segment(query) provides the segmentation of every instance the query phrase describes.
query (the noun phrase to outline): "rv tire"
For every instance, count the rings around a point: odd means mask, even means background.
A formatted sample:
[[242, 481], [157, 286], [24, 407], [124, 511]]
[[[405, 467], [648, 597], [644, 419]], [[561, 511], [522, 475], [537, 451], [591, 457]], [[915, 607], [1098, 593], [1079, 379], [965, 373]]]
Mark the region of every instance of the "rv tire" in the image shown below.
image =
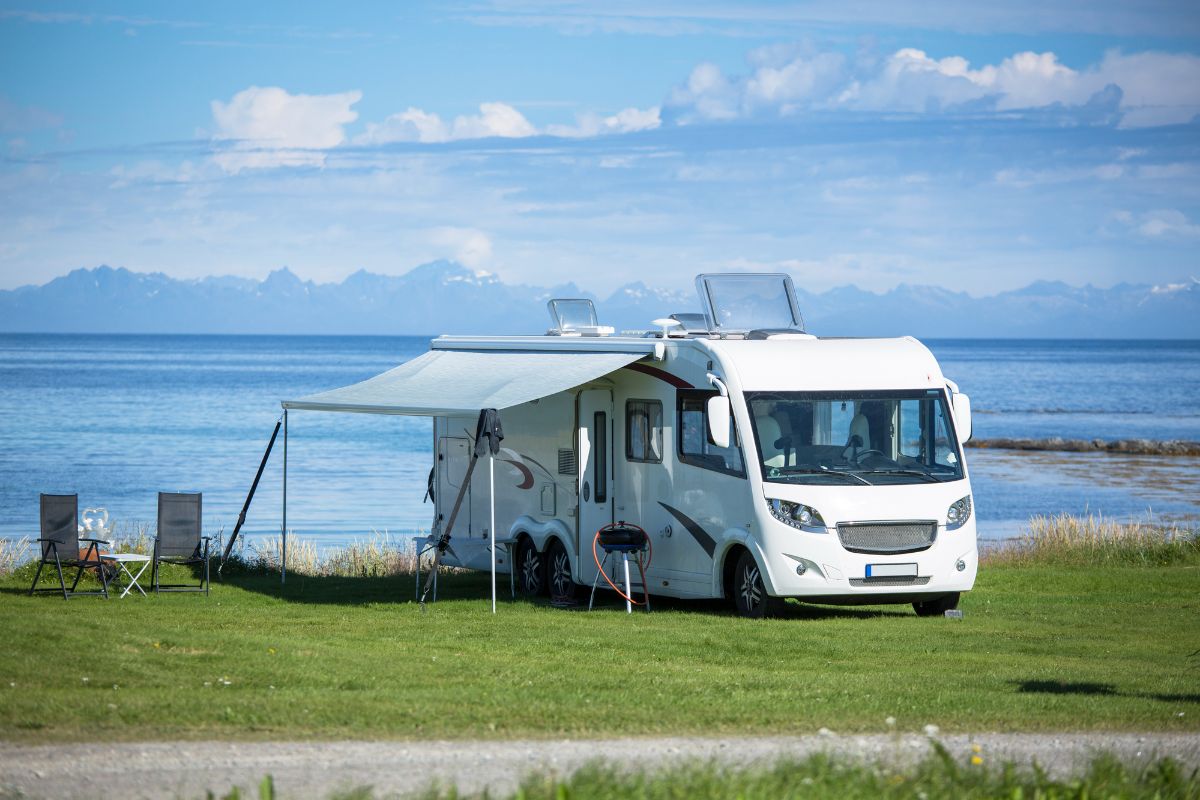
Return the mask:
[[768, 615], [774, 608], [776, 601], [767, 593], [758, 564], [748, 550], [742, 550], [736, 563], [732, 591], [734, 606], [739, 615], [749, 618], [762, 618]]
[[545, 561], [529, 537], [525, 536], [518, 543], [515, 562], [513, 566], [517, 571], [517, 584], [519, 592], [523, 595], [530, 597], [546, 594]]
[[959, 603], [960, 593], [955, 592], [930, 600], [916, 602], [912, 604], [917, 615], [923, 617], [930, 617], [943, 616], [946, 611], [956, 609]]
[[564, 545], [557, 539], [553, 539], [547, 549], [545, 560], [546, 583], [552, 601], [568, 602], [573, 603], [577, 598], [577, 586], [573, 579], [570, 558]]

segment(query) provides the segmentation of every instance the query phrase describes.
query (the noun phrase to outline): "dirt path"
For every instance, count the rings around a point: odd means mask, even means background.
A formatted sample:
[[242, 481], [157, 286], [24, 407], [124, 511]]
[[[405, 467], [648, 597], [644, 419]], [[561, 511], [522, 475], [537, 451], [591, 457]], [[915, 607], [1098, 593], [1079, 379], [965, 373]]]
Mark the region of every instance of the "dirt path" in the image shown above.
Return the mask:
[[[120, 797], [124, 798], [203, 797], [206, 791], [223, 793], [236, 786], [253, 791], [265, 775], [273, 776], [277, 790], [284, 798], [325, 798], [336, 791], [371, 785], [379, 796], [402, 795], [420, 791], [435, 781], [473, 793], [489, 787], [493, 794], [510, 792], [525, 774], [536, 769], [565, 775], [596, 757], [631, 767], [655, 768], [680, 761], [713, 759], [726, 764], [770, 763], [782, 757], [802, 757], [822, 751], [853, 758], [908, 763], [929, 751], [929, 739], [919, 735], [821, 735], [795, 737], [665, 738], [600, 740], [416, 742], [298, 742], [258, 743], [194, 742], [26, 746], [0, 743], [0, 797], [61, 798]], [[1058, 776], [1074, 772], [1097, 751], [1109, 751], [1132, 763], [1169, 755], [1193, 769], [1200, 766], [1200, 734], [1069, 733], [1065, 734], [990, 734], [938, 737], [950, 752], [967, 759], [976, 743], [987, 762], [1012, 761], [1025, 764], [1035, 761]]]

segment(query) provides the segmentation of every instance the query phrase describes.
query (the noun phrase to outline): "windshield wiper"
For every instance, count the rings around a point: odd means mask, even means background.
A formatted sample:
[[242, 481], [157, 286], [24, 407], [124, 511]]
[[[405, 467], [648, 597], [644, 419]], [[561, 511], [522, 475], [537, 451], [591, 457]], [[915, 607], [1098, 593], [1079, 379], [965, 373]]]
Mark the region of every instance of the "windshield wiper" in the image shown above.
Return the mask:
[[920, 470], [900, 468], [890, 468], [888, 469], [875, 469], [862, 471], [871, 474], [884, 474], [911, 475], [923, 478], [928, 482], [941, 482], [939, 479], [930, 474]]
[[873, 483], [857, 474], [845, 471], [822, 468], [796, 467], [783, 467], [778, 469], [779, 474], [789, 474], [828, 475], [849, 478], [860, 482], [866, 485], [874, 485]]

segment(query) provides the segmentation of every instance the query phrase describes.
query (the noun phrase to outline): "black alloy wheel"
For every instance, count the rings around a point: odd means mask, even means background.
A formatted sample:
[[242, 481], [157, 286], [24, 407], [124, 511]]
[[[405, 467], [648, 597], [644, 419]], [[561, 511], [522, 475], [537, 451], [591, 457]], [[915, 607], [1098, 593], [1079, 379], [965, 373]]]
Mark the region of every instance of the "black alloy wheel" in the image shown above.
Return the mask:
[[568, 553], [560, 540], [554, 539], [547, 550], [546, 569], [551, 601], [559, 601], [574, 602], [577, 597], [577, 586], [572, 577], [571, 565]]
[[542, 557], [530, 539], [524, 537], [518, 545], [514, 567], [517, 571], [517, 584], [519, 592], [524, 596], [532, 597], [544, 594], [546, 587], [544, 562]]
[[759, 567], [749, 551], [743, 550], [738, 559], [734, 573], [733, 594], [734, 604], [738, 614], [744, 617], [759, 619], [765, 617], [774, 605], [773, 600], [767, 593]]

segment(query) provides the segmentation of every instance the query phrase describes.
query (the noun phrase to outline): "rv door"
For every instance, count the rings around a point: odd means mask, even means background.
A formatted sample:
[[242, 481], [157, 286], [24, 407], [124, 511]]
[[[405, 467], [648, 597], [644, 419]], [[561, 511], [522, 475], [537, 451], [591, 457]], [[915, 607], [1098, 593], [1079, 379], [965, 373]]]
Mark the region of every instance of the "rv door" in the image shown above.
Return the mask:
[[578, 548], [575, 569], [581, 581], [589, 584], [596, 574], [591, 545], [596, 532], [602, 527], [613, 522], [613, 414], [612, 392], [608, 390], [585, 390], [579, 394], [578, 407], [579, 478], [578, 491]]

